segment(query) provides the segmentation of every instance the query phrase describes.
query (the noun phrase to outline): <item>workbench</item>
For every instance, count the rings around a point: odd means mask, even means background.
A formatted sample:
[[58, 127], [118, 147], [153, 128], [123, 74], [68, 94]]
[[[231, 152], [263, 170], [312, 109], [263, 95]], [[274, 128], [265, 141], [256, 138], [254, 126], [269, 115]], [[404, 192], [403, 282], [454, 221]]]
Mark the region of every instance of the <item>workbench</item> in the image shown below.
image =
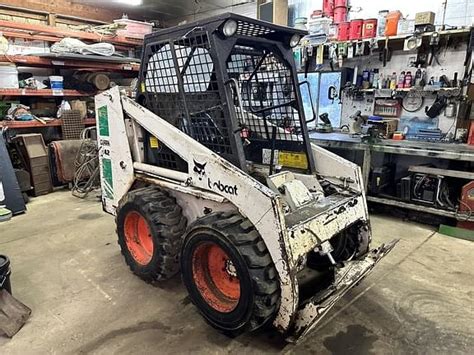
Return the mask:
[[[366, 191], [368, 186], [373, 152], [422, 157], [470, 162], [474, 162], [474, 145], [458, 144], [403, 140], [399, 141], [391, 140], [383, 140], [371, 144], [361, 141], [361, 138], [347, 133], [323, 133], [311, 132], [309, 135], [312, 142], [322, 147], [332, 149], [355, 150], [363, 152], [363, 162], [361, 167]], [[367, 196], [368, 201], [379, 203], [391, 206], [426, 212], [437, 215], [459, 219], [456, 212], [429, 207], [409, 202], [401, 201], [395, 198], [393, 199], [375, 196]], [[468, 219], [474, 221], [474, 215]]]

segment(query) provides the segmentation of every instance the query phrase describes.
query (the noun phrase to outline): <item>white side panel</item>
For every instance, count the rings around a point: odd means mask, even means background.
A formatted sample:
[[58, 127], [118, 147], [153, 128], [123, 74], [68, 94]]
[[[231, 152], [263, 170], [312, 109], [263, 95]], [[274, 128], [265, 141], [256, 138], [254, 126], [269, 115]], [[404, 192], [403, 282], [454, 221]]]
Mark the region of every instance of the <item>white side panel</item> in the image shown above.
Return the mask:
[[281, 297], [280, 311], [274, 323], [281, 329], [286, 330], [290, 324], [298, 303], [298, 293], [295, 276], [289, 272], [294, 266], [287, 263], [293, 260], [289, 246], [289, 242], [284, 219], [280, 214], [282, 210], [279, 198], [274, 192], [254, 179], [189, 136], [150, 111], [128, 98], [123, 97], [122, 101], [125, 112], [140, 125], [177, 154], [188, 163], [188, 184], [220, 195], [230, 201], [245, 216], [253, 223], [265, 242], [280, 277]]
[[364, 196], [363, 200], [366, 220], [368, 217], [368, 212], [367, 203], [365, 197], [365, 190], [361, 170], [359, 166], [311, 142], [311, 148], [314, 159], [316, 172], [331, 182], [337, 185], [341, 185], [345, 184], [354, 190], [360, 192]]
[[102, 201], [104, 210], [115, 215], [115, 210], [121, 197], [128, 191], [134, 179], [132, 158], [126, 131], [119, 89], [117, 87], [95, 96], [96, 120], [98, 131], [98, 136], [102, 197]]

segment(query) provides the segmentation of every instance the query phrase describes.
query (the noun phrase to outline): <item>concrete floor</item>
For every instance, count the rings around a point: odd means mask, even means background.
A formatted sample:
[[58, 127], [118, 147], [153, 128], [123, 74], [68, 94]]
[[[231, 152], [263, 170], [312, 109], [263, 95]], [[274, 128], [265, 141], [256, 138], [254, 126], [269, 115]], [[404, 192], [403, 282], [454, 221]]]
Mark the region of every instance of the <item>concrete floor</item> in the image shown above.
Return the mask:
[[0, 225], [0, 252], [10, 256], [13, 266], [12, 284], [14, 295], [33, 309], [32, 317], [12, 340], [0, 335], [0, 350], [1, 354], [60, 353], [161, 353], [165, 354], [188, 353], [256, 353], [380, 354], [435, 353], [459, 354], [471, 352], [474, 347], [474, 243], [442, 236], [428, 227], [382, 216], [373, 216], [374, 245], [398, 237], [402, 239], [393, 252], [357, 287], [347, 294], [319, 327], [296, 346], [285, 344], [276, 332], [270, 331], [229, 339], [207, 326], [187, 297], [179, 277], [158, 286], [146, 284], [132, 274], [123, 261], [117, 246], [113, 218], [102, 212], [100, 204], [93, 198], [85, 201], [72, 197], [69, 191], [60, 191], [34, 200], [28, 205], [28, 212]]

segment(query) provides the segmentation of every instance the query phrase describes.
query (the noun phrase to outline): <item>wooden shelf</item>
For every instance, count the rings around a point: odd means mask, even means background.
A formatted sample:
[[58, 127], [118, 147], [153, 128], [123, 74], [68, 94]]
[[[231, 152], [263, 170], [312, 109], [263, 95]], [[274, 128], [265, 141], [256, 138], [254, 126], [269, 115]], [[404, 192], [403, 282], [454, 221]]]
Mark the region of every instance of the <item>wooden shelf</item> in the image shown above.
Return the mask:
[[0, 55], [0, 62], [7, 62], [14, 63], [21, 66], [42, 67], [59, 67], [70, 68], [93, 69], [112, 71], [130, 71], [137, 72], [139, 69], [139, 64], [135, 63], [114, 63], [103, 61], [103, 62], [87, 60], [87, 58], [79, 60], [56, 58], [50, 58], [26, 55], [14, 55], [10, 56], [4, 55]]
[[61, 95], [55, 93], [50, 89], [0, 89], [0, 96], [23, 96], [27, 97], [31, 96], [52, 97], [81, 97], [94, 96], [96, 93], [88, 93], [80, 92], [76, 90], [66, 90], [68, 89], [62, 90]]
[[[21, 129], [36, 128], [55, 127], [59, 127], [63, 124], [61, 119], [48, 120], [45, 124], [44, 124], [36, 120], [28, 121], [0, 121], [2, 127], [7, 127], [11, 129]], [[87, 126], [92, 126], [96, 124], [96, 120], [93, 118], [86, 118], [83, 123]]]
[[65, 28], [43, 25], [16, 22], [12, 21], [0, 20], [0, 30], [5, 37], [28, 38], [52, 42], [56, 42], [63, 38], [68, 37], [77, 38], [81, 40], [96, 42], [105, 42], [125, 46], [137, 47], [143, 45], [143, 40], [139, 39], [120, 36], [103, 36], [95, 33], [89, 32], [72, 30]]
[[[349, 43], [355, 44], [356, 43], [370, 42], [374, 40], [378, 42], [385, 41], [403, 41], [407, 38], [413, 36], [412, 32], [411, 33], [403, 34], [392, 36], [386, 36], [364, 39], [359, 40], [337, 41], [329, 41], [324, 44], [327, 45]], [[463, 28], [459, 29], [439, 31], [438, 32], [442, 37], [447, 35], [452, 36], [457, 36], [468, 35], [470, 32], [470, 28]], [[422, 37], [425, 38], [430, 37], [434, 32], [427, 32], [422, 34]]]
[[369, 93], [381, 90], [389, 90], [393, 92], [408, 92], [413, 91], [430, 94], [431, 93], [443, 91], [454, 91], [458, 90], [461, 91], [461, 88], [457, 87], [442, 87], [426, 89], [423, 87], [413, 87], [409, 88], [403, 88], [391, 89], [387, 88], [383, 89], [377, 89], [373, 88], [365, 89], [360, 89], [360, 92], [364, 92]]

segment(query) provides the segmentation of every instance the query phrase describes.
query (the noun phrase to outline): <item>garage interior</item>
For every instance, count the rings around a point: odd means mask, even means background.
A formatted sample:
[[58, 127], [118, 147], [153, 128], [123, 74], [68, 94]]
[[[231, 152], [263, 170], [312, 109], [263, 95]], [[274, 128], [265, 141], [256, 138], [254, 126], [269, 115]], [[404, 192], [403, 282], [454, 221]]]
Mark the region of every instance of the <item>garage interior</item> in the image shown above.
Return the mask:
[[0, 1], [0, 353], [5, 354], [81, 353], [295, 353], [340, 354], [471, 353], [474, 346], [473, 272], [474, 230], [474, 80], [472, 76], [474, 37], [474, 2], [467, 0], [397, 2], [395, 10], [367, 0], [145, 1], [59, 0], [48, 4], [30, 0]]

